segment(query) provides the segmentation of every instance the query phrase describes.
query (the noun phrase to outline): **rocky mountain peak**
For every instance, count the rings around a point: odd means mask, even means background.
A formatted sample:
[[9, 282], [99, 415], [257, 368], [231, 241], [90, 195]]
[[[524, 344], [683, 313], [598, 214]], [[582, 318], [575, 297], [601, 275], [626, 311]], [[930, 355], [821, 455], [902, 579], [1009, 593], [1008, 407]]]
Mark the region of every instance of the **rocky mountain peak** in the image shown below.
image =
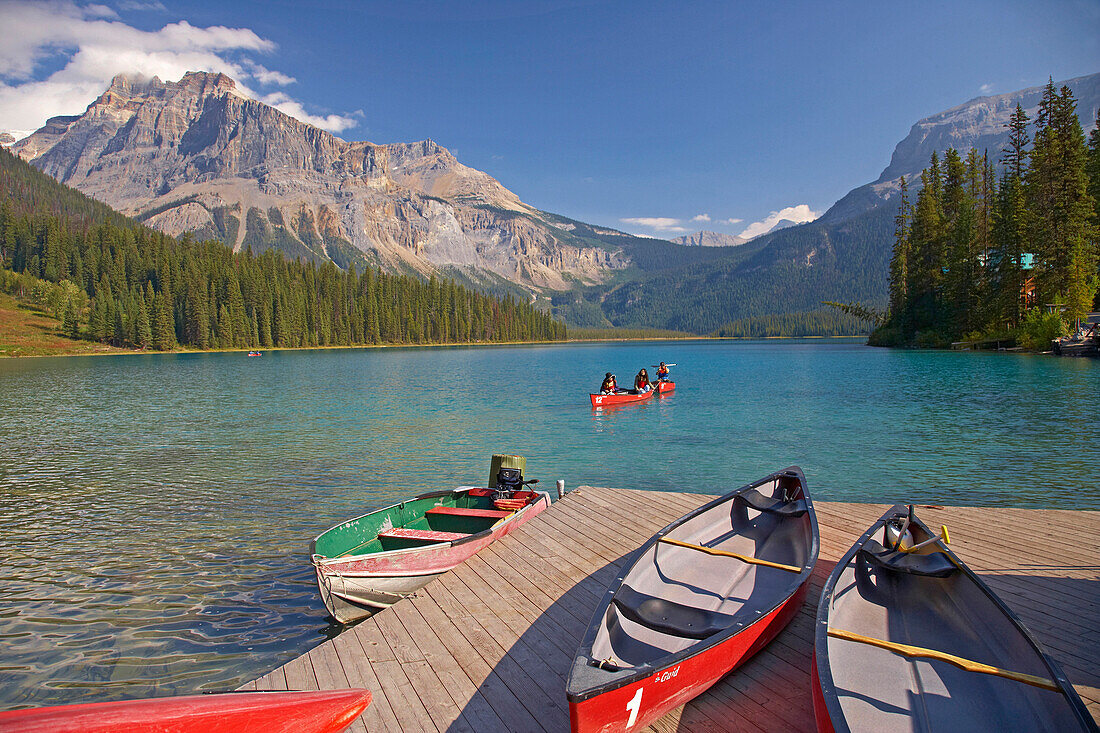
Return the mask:
[[174, 82], [123, 73], [80, 116], [52, 118], [43, 128], [12, 146], [13, 151], [50, 175], [168, 233], [218, 238], [238, 249], [277, 247], [293, 257], [427, 273], [443, 267], [464, 269], [474, 283], [495, 282], [501, 278], [530, 287], [567, 288], [571, 282], [597, 282], [628, 261], [622, 253], [581, 240], [551, 223], [488, 174], [463, 165], [444, 147], [431, 140], [381, 145], [346, 141], [242, 94], [230, 76], [210, 72], [189, 72]]

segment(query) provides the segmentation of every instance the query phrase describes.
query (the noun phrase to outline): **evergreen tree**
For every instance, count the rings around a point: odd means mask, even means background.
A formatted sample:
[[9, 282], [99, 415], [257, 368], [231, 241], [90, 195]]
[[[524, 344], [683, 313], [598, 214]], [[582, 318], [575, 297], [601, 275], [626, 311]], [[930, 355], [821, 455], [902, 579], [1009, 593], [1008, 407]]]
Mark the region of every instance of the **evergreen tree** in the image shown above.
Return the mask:
[[70, 298], [64, 312], [62, 323], [62, 331], [71, 338], [76, 339], [80, 338], [80, 318], [75, 299]]
[[1007, 126], [1009, 130], [1009, 143], [1002, 151], [1002, 177], [998, 192], [994, 218], [993, 235], [995, 249], [993, 266], [994, 293], [996, 321], [1003, 325], [1014, 326], [1022, 320], [1024, 304], [1022, 294], [1027, 277], [1022, 265], [1028, 234], [1027, 202], [1025, 197], [1024, 180], [1028, 165], [1027, 145], [1030, 141], [1027, 133], [1028, 117], [1019, 103]]
[[899, 210], [895, 220], [895, 244], [890, 265], [889, 286], [889, 311], [894, 321], [900, 325], [904, 320], [904, 314], [908, 297], [907, 285], [908, 273], [910, 222], [912, 215], [908, 195], [908, 185], [903, 175], [900, 179], [899, 200]]
[[1037, 253], [1036, 281], [1040, 303], [1061, 303], [1065, 305], [1065, 316], [1070, 319], [1082, 317], [1091, 307], [1096, 290], [1096, 246], [1092, 239], [1090, 221], [1094, 212], [1094, 202], [1089, 194], [1086, 167], [1087, 153], [1072, 94], [1066, 86], [1058, 93], [1051, 81], [1044, 90], [1036, 122], [1039, 126], [1031, 153], [1031, 166], [1025, 182], [1025, 190], [1029, 212], [1029, 233]]

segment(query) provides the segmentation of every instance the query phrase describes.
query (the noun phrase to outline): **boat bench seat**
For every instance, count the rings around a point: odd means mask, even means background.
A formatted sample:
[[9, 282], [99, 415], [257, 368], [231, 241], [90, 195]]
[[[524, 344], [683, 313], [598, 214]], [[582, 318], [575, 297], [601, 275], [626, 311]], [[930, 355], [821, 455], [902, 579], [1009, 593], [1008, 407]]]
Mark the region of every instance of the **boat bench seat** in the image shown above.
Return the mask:
[[431, 515], [442, 515], [468, 517], [497, 519], [509, 516], [513, 512], [501, 510], [479, 509], [438, 506], [427, 510], [426, 514]]
[[875, 539], [868, 539], [859, 551], [859, 556], [870, 564], [886, 570], [920, 576], [946, 578], [958, 572], [958, 568], [945, 553], [935, 552], [924, 554], [909, 553], [887, 549]]
[[656, 631], [675, 636], [694, 639], [703, 639], [727, 629], [733, 622], [733, 617], [713, 611], [688, 606], [641, 593], [626, 585], [621, 585], [611, 601], [622, 615], [634, 622]]
[[466, 533], [459, 533], [430, 530], [423, 530], [404, 528], [393, 528], [378, 533], [378, 537], [382, 538], [425, 541], [428, 542], [448, 542], [461, 539], [470, 536]]
[[738, 495], [735, 500], [746, 505], [751, 508], [761, 512], [777, 515], [784, 518], [792, 518], [801, 516], [806, 513], [808, 509], [807, 502], [803, 499], [788, 501], [765, 496], [755, 489], [751, 489]]

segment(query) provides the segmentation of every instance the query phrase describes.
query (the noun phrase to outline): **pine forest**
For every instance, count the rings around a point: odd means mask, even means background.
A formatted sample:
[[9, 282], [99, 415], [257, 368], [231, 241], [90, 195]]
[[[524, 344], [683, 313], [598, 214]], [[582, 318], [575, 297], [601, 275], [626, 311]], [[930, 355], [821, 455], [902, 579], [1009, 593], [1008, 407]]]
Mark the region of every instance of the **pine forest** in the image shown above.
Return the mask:
[[1047, 84], [1034, 122], [1019, 105], [1008, 124], [1009, 141], [995, 165], [988, 152], [969, 151], [965, 158], [955, 149], [932, 155], [930, 165], [921, 173], [920, 188], [912, 202], [906, 181], [902, 178], [901, 203], [895, 222], [895, 244], [889, 270], [889, 308], [886, 323], [872, 334], [871, 344], [937, 347], [961, 340], [1012, 339], [1025, 348], [1044, 350], [1072, 324], [1098, 308], [1100, 249], [1100, 111], [1087, 143], [1070, 89]]
[[345, 271], [332, 264], [288, 259], [272, 249], [255, 255], [249, 248], [236, 253], [220, 242], [175, 238], [152, 230], [57, 182], [5, 150], [0, 151], [0, 288], [55, 315], [68, 336], [135, 348], [172, 349], [303, 347], [392, 343], [446, 343], [562, 340], [567, 336], [565, 326], [529, 303], [508, 296], [496, 298], [461, 287], [452, 280], [386, 273], [374, 268], [357, 274], [353, 266]]

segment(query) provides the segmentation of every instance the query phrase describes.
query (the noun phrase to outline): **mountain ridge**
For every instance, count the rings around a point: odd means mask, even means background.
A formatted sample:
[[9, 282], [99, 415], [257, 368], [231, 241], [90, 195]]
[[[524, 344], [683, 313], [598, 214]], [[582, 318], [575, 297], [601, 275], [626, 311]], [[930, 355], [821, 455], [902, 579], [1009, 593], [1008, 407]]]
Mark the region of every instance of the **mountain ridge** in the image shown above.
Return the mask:
[[43, 171], [168, 234], [194, 232], [195, 236], [220, 239], [235, 248], [275, 246], [290, 255], [347, 265], [372, 265], [427, 274], [443, 268], [490, 273], [532, 289], [564, 289], [576, 282], [593, 284], [628, 266], [629, 256], [619, 248], [584, 241], [525, 203], [491, 176], [461, 164], [447, 149], [430, 140], [389, 144], [348, 142], [241, 94], [232, 79], [222, 74], [189, 71], [177, 83], [120, 74], [82, 115], [56, 117], [10, 148]]

